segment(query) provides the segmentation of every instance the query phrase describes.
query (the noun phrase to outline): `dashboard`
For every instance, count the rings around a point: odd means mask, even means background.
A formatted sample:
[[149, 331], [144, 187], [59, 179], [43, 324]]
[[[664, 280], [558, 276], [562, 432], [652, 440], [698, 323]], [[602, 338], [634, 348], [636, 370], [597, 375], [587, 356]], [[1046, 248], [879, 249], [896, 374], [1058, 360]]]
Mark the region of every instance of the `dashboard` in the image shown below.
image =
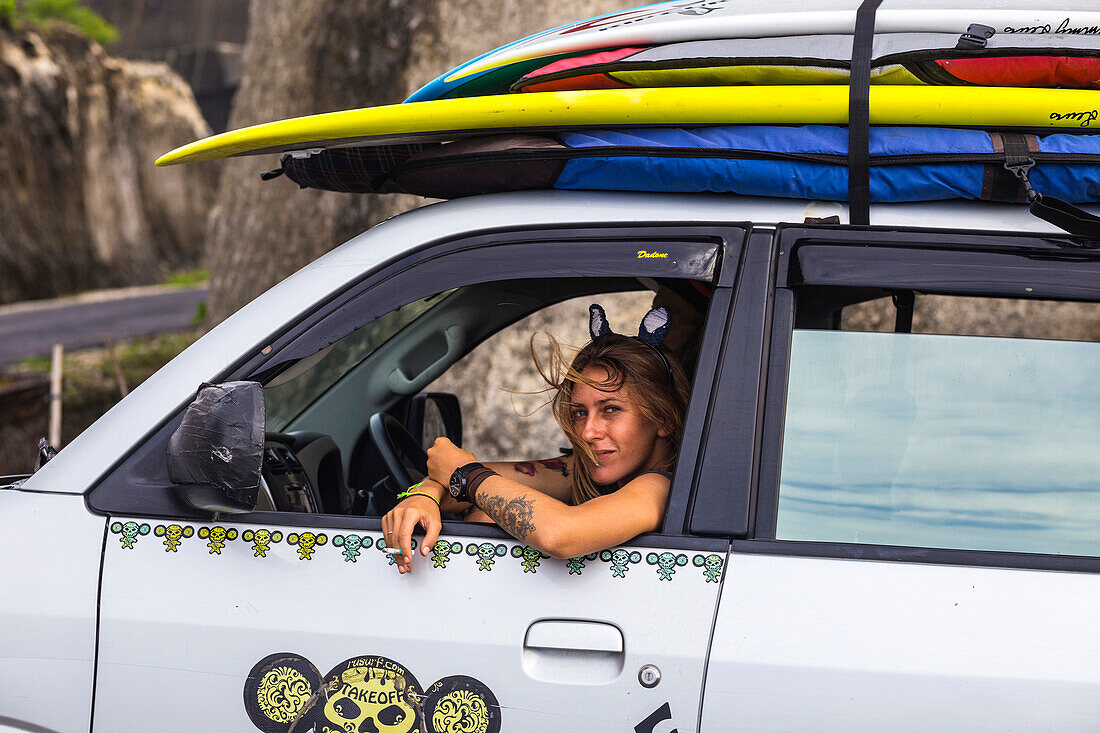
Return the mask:
[[309, 513], [346, 514], [352, 505], [353, 493], [347, 486], [342, 466], [339, 448], [331, 437], [317, 433], [267, 433], [265, 437], [263, 456], [261, 490], [256, 509], [262, 511]]

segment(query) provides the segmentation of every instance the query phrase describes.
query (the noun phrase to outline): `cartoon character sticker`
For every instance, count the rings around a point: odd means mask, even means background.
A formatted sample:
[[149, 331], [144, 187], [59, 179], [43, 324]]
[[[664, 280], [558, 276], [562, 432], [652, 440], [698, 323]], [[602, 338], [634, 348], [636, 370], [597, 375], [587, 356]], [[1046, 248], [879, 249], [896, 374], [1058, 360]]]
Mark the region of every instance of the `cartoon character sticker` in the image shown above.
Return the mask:
[[238, 535], [238, 530], [234, 528], [224, 528], [220, 526], [215, 526], [210, 528], [203, 527], [198, 530], [199, 537], [205, 539], [209, 538], [207, 545], [209, 549], [208, 554], [216, 554], [220, 555], [225, 546], [226, 542], [235, 540]]
[[594, 560], [598, 557], [598, 553], [591, 553], [586, 555], [568, 559], [566, 563], [569, 575], [575, 574], [580, 575], [585, 567], [585, 562], [588, 561]]
[[472, 543], [466, 546], [467, 555], [477, 556], [477, 563], [479, 567], [479, 571], [491, 571], [496, 557], [503, 556], [507, 553], [507, 547], [503, 544], [494, 544], [489, 542], [485, 542], [480, 544]]
[[723, 564], [723, 558], [715, 553], [707, 556], [695, 555], [692, 562], [695, 566], [703, 568], [703, 573], [706, 582], [711, 582], [718, 583], [721, 576]]
[[443, 678], [432, 685], [427, 692], [427, 699], [424, 704], [424, 714], [428, 729], [434, 733], [499, 733], [501, 725], [501, 712], [496, 697], [489, 688], [477, 679], [463, 675], [454, 675]]
[[299, 560], [311, 560], [316, 548], [325, 545], [328, 540], [327, 535], [322, 533], [316, 534], [307, 531], [299, 534], [295, 533], [290, 533], [287, 537], [287, 543], [291, 545], [298, 545]]
[[287, 733], [309, 709], [314, 697], [321, 690], [322, 682], [321, 675], [309, 661], [297, 654], [284, 652], [270, 655], [253, 666], [246, 679], [244, 687], [244, 702], [247, 714], [255, 726], [265, 733]]
[[651, 565], [657, 565], [657, 573], [660, 580], [666, 580], [671, 581], [676, 567], [686, 565], [688, 561], [686, 555], [680, 554], [675, 554], [667, 551], [658, 554], [653, 552], [649, 553], [646, 558], [647, 563]]
[[524, 573], [535, 573], [540, 563], [540, 559], [545, 559], [550, 557], [549, 555], [529, 546], [523, 546], [517, 545], [512, 547], [511, 552], [512, 556], [518, 558], [522, 557], [522, 565]]
[[133, 549], [140, 536], [149, 534], [150, 530], [150, 525], [146, 523], [139, 524], [133, 521], [128, 521], [124, 523], [120, 522], [113, 522], [110, 528], [111, 532], [120, 535], [120, 544], [123, 549]]
[[458, 554], [462, 552], [462, 544], [459, 542], [450, 542], [444, 539], [438, 539], [432, 549], [432, 553], [433, 567], [440, 568], [445, 568], [450, 559], [450, 555]]
[[162, 544], [165, 546], [165, 552], [177, 552], [183, 538], [191, 538], [194, 534], [194, 528], [189, 526], [184, 528], [177, 524], [165, 525], [157, 525], [153, 531], [156, 536], [166, 538]]
[[278, 531], [272, 531], [263, 528], [255, 530], [245, 530], [242, 534], [242, 539], [246, 542], [253, 542], [252, 548], [254, 552], [254, 557], [267, 557], [267, 553], [271, 548], [270, 546], [281, 541], [283, 537], [282, 532]]
[[346, 562], [356, 562], [362, 550], [371, 548], [374, 539], [356, 534], [348, 534], [346, 535], [335, 535], [333, 539], [333, 545], [337, 547], [343, 547], [343, 555]]
[[605, 550], [600, 553], [601, 560], [611, 563], [612, 577], [617, 577], [624, 578], [630, 564], [636, 564], [641, 561], [641, 554], [636, 551], [632, 552], [622, 548], [612, 550]]

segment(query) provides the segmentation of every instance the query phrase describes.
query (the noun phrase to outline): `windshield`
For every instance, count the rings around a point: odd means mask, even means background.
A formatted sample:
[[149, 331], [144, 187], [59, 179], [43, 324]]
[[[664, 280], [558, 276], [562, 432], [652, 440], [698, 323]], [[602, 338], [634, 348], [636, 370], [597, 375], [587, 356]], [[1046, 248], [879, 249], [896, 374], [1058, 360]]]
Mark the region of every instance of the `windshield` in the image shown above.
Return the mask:
[[407, 304], [378, 318], [355, 331], [321, 352], [319, 360], [303, 372], [288, 381], [284, 381], [277, 377], [264, 389], [267, 409], [267, 430], [282, 431], [307, 407], [379, 347], [455, 290], [448, 290]]

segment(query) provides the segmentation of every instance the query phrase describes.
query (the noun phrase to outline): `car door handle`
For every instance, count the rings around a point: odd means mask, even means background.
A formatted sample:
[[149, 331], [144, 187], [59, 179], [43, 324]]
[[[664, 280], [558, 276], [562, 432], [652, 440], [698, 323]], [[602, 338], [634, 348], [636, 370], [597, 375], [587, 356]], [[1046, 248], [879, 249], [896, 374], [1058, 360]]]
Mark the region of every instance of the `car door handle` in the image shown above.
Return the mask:
[[528, 676], [540, 681], [576, 684], [605, 684], [614, 681], [623, 670], [625, 645], [622, 630], [610, 623], [576, 620], [543, 620], [532, 623], [526, 632], [522, 654], [523, 667]]
[[559, 650], [622, 653], [624, 649], [623, 635], [619, 628], [611, 624], [599, 622], [572, 620], [545, 620], [534, 623], [528, 628], [524, 645], [526, 649], [554, 649]]

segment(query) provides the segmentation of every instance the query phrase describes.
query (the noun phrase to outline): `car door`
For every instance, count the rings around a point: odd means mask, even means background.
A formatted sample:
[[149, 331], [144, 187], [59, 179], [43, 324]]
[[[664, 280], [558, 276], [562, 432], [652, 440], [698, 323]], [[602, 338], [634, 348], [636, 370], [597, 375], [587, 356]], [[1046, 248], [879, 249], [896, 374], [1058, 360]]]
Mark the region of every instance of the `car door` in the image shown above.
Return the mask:
[[[447, 521], [431, 556], [405, 577], [395, 571], [376, 517], [276, 512], [207, 517], [184, 506], [162, 474], [164, 444], [179, 418], [170, 421], [92, 492], [88, 503], [111, 518], [103, 569], [94, 725], [96, 730], [116, 730], [122, 723], [166, 730], [307, 730], [404, 731], [639, 730], [696, 730], [706, 656], [728, 542], [684, 533], [683, 520], [699, 438], [686, 440], [673, 486], [667, 529], [593, 555], [565, 560], [550, 559], [494, 528]], [[730, 295], [722, 280], [736, 271], [745, 230], [735, 227], [653, 227], [499, 233], [435, 246], [388, 265], [287, 331], [269, 352], [225, 375], [227, 379], [261, 375], [281, 360], [303, 357], [405, 302], [472, 283], [527, 278], [683, 278], [714, 283], [716, 296], [707, 319], [688, 422], [689, 428], [704, 419]]]
[[[728, 361], [721, 375], [708, 450], [699, 468], [706, 480], [724, 479], [736, 467], [753, 466], [733, 488], [743, 495], [723, 513], [696, 505], [689, 527], [733, 537], [708, 669], [702, 728], [763, 731], [1094, 730], [1100, 717], [1100, 632], [1094, 618], [1100, 607], [1100, 482], [1096, 437], [1100, 422], [1100, 331], [1100, 259], [1094, 245], [1066, 239], [936, 232], [791, 228], [777, 235], [770, 259], [747, 263], [775, 281], [771, 328], [746, 330], [755, 355], [766, 355], [764, 401], [744, 410], [743, 383], [762, 371]], [[753, 462], [712, 451], [720, 423], [729, 434], [759, 425]]]

